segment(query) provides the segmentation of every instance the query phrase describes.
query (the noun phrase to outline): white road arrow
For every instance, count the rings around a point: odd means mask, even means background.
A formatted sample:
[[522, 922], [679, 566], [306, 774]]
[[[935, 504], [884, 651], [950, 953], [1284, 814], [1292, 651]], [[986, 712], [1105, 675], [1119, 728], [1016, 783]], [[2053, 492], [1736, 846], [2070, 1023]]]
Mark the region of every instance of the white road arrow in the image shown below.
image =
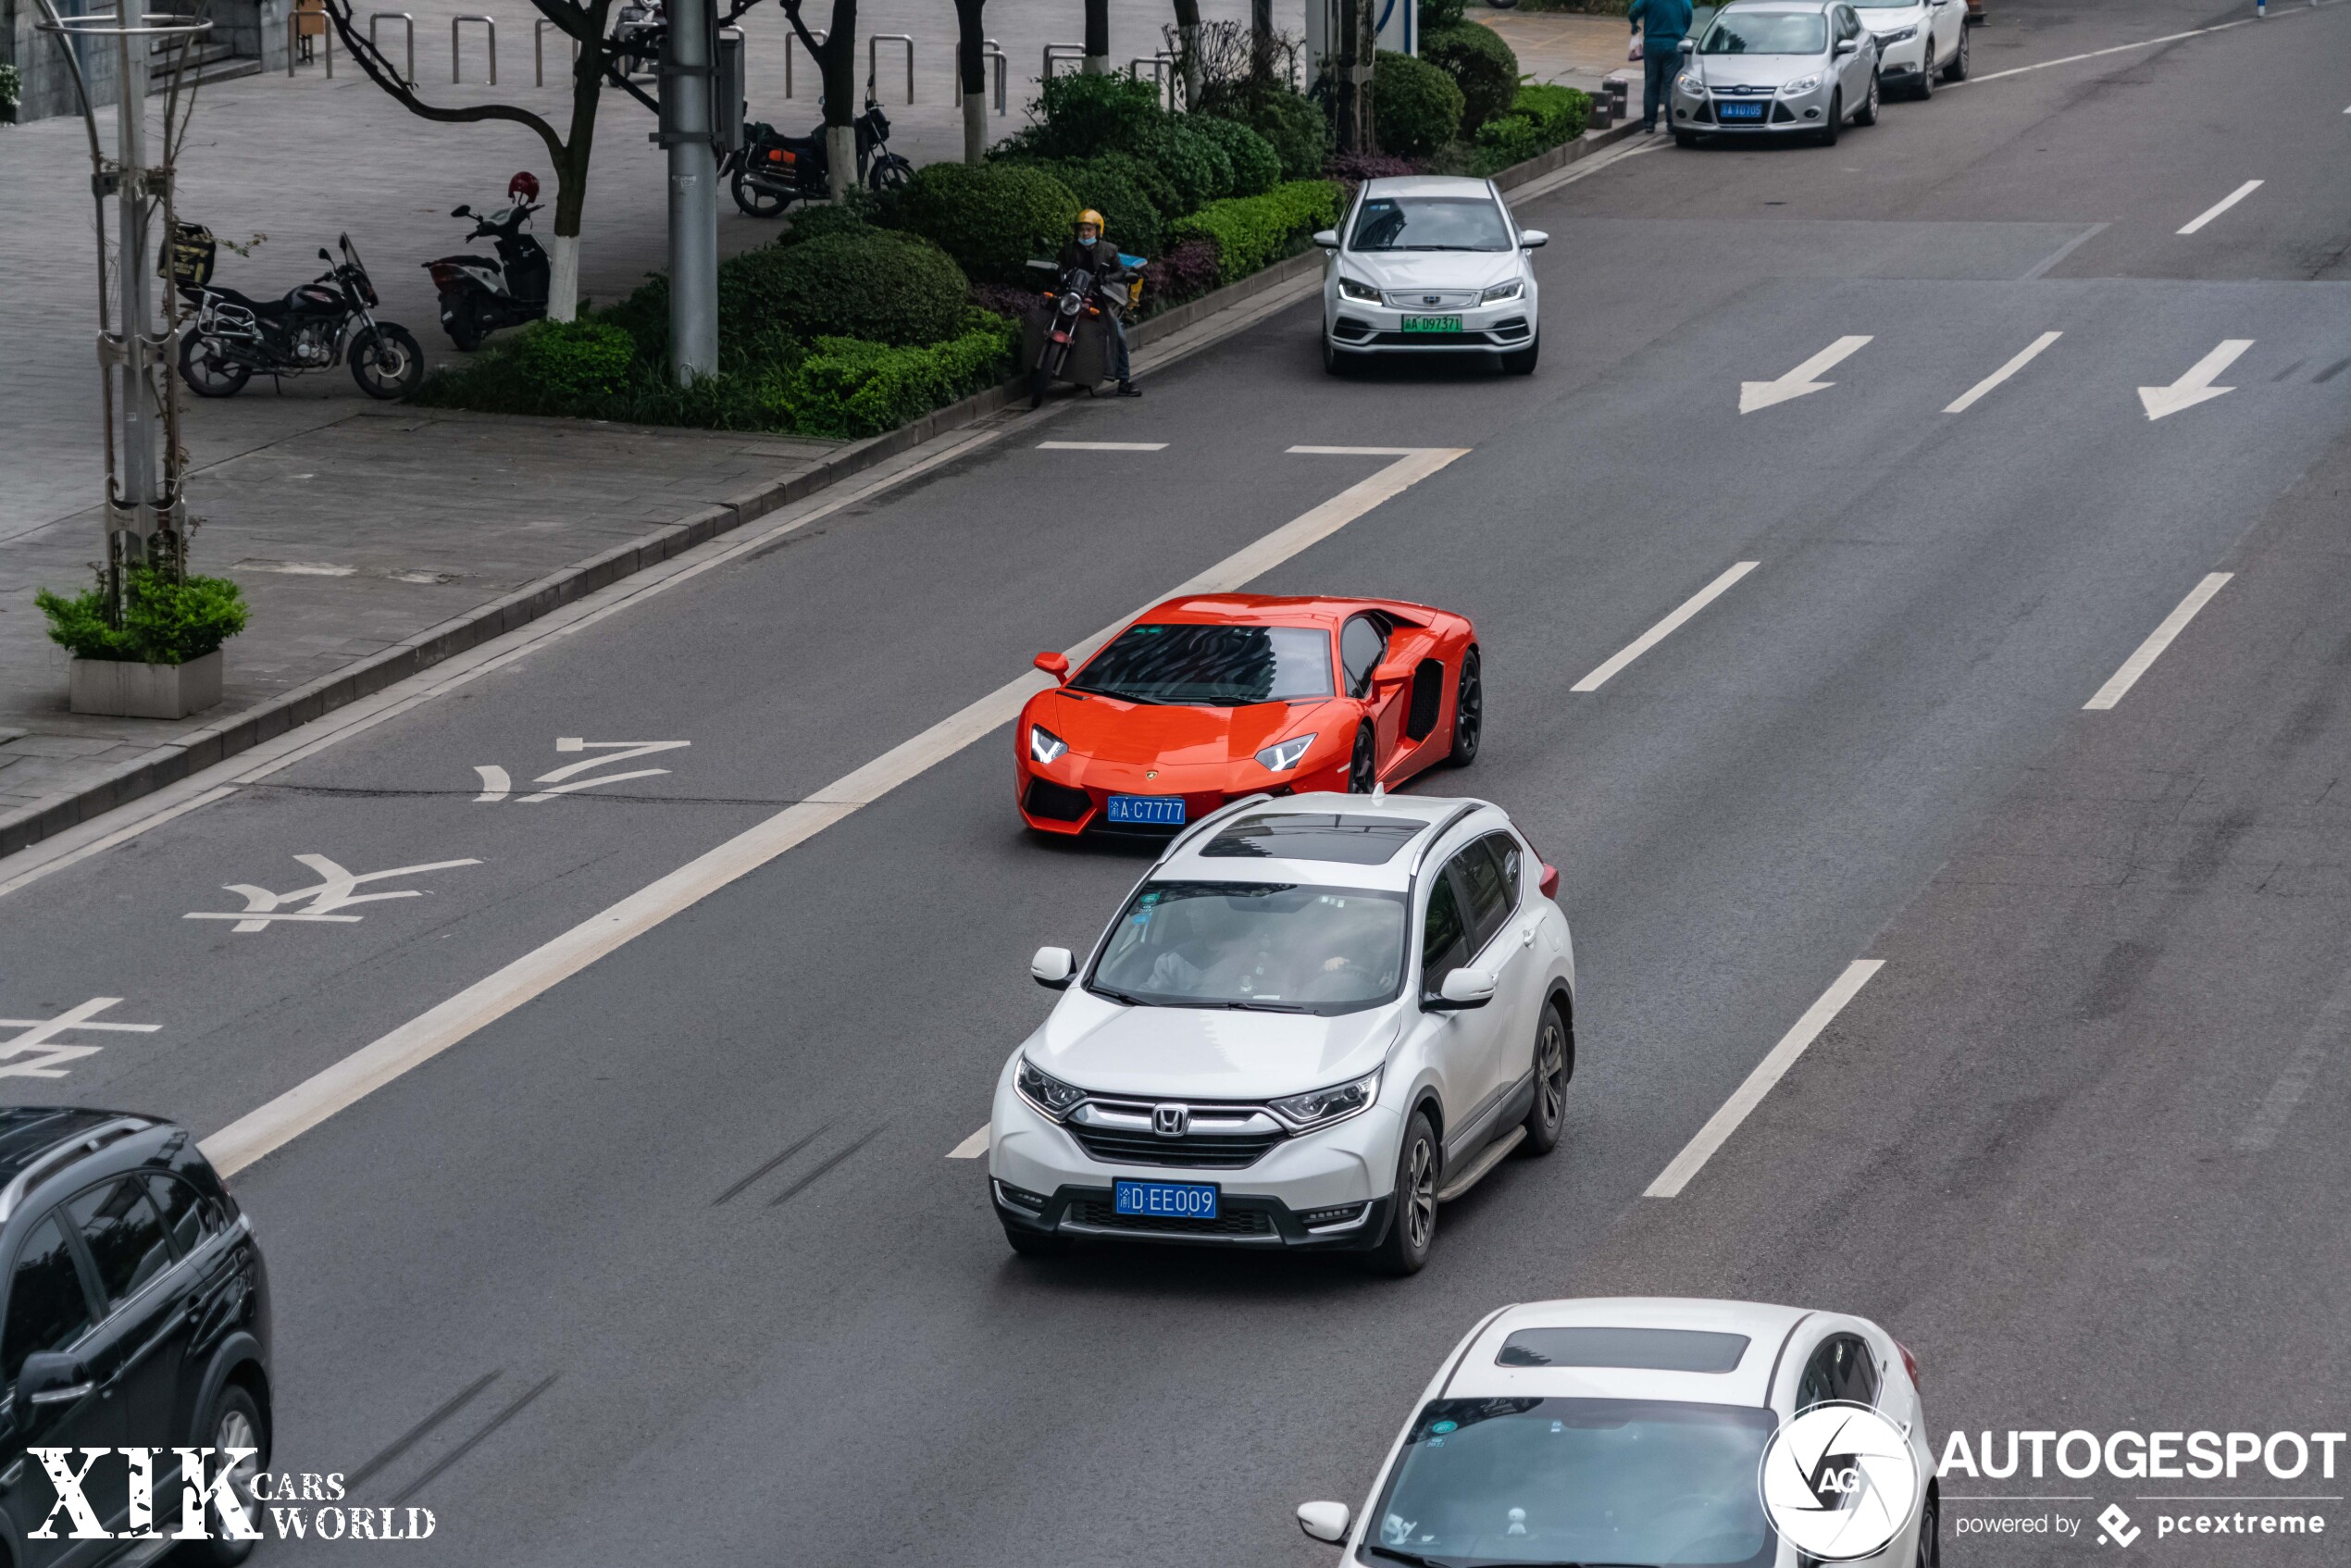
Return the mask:
[[2217, 376], [2226, 370], [2245, 351], [2253, 346], [2254, 340], [2224, 340], [2171, 385], [2163, 387], [2142, 387], [2137, 390], [2149, 421], [2156, 420], [2227, 393], [2236, 389], [2210, 385]]
[[1743, 381], [1740, 395], [1740, 411], [1743, 415], [1827, 389], [1835, 383], [1813, 380], [1814, 377], [1825, 372], [1873, 340], [1870, 335], [1843, 336], [1774, 381]]

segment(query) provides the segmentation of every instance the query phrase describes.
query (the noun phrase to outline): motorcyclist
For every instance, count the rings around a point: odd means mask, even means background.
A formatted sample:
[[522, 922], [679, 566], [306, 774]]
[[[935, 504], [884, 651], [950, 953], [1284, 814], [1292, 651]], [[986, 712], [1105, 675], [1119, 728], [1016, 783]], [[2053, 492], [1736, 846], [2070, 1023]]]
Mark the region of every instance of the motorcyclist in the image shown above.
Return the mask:
[[1142, 392], [1132, 384], [1129, 349], [1121, 314], [1127, 292], [1111, 285], [1122, 283], [1130, 276], [1115, 246], [1103, 237], [1104, 220], [1101, 212], [1088, 208], [1079, 214], [1075, 223], [1072, 240], [1064, 246], [1057, 263], [1063, 271], [1081, 267], [1093, 273], [1113, 342], [1113, 369], [1117, 382], [1117, 396], [1139, 397]]

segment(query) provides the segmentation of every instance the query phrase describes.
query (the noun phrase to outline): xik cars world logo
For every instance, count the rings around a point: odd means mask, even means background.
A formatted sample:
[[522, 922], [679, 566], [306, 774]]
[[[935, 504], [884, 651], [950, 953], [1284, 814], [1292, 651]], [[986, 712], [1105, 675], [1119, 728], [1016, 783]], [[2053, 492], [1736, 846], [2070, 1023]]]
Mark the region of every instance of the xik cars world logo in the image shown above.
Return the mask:
[[[246, 1469], [258, 1451], [249, 1448], [34, 1448], [27, 1450], [41, 1464], [56, 1498], [40, 1526], [28, 1533], [34, 1539], [257, 1540], [268, 1538], [250, 1504], [257, 1505], [279, 1538], [418, 1540], [433, 1535], [437, 1521], [430, 1509], [344, 1506], [342, 1474], [274, 1475]], [[111, 1531], [89, 1495], [118, 1496], [99, 1466], [118, 1462], [126, 1468], [128, 1509], [125, 1529]], [[156, 1528], [155, 1479], [159, 1466], [168, 1475], [175, 1463], [180, 1485], [180, 1527], [167, 1536]]]

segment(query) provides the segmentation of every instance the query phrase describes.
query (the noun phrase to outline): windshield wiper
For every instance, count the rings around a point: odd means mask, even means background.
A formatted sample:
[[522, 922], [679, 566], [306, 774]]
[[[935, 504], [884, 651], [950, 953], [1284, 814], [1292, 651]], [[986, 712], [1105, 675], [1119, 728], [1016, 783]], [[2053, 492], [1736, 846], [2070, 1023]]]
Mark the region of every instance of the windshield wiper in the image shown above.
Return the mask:
[[1150, 1005], [1141, 998], [1119, 989], [1095, 982], [1087, 988], [1090, 992], [1126, 1005], [1137, 1007]]
[[1378, 1544], [1367, 1544], [1364, 1549], [1372, 1555], [1412, 1565], [1415, 1568], [1454, 1568], [1443, 1560]]
[[1304, 1014], [1312, 1012], [1308, 1005], [1265, 1001], [1226, 1001], [1220, 1005], [1228, 1010], [1256, 1011], [1288, 1014]]

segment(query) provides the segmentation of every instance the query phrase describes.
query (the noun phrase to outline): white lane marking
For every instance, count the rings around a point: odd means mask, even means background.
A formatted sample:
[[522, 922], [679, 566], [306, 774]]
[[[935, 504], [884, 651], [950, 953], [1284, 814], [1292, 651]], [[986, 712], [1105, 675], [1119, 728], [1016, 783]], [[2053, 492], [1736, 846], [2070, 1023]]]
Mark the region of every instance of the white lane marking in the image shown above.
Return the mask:
[[1151, 442], [1052, 441], [1038, 442], [1038, 450], [1145, 452], [1165, 451], [1167, 442]]
[[670, 770], [664, 768], [648, 768], [583, 778], [520, 797], [516, 803], [537, 803], [575, 792], [597, 788], [603, 785], [669, 774]]
[[1870, 335], [1844, 336], [1774, 380], [1741, 382], [1739, 412], [1744, 415], [1831, 388], [1835, 383], [1812, 380], [1873, 341]]
[[959, 1160], [976, 1159], [988, 1152], [989, 1141], [989, 1126], [982, 1126], [979, 1129], [963, 1140], [946, 1154], [946, 1158]]
[[1671, 143], [1665, 136], [1635, 137], [1600, 154], [1581, 159], [1561, 170], [1540, 177], [1504, 193], [1504, 198], [1513, 210], [1562, 187], [1605, 170], [1628, 158], [1659, 150]]
[[2180, 236], [2193, 235], [2241, 202], [2262, 185], [2265, 181], [2257, 179], [2246, 181], [2226, 197], [2175, 231]]
[[1570, 689], [1573, 692], [1595, 692], [1611, 678], [1683, 625], [1760, 564], [1752, 561], [1737, 562], [1633, 642], [1586, 676]]
[[2102, 221], [2089, 226], [2020, 276], [2019, 280], [2035, 280], [2045, 276], [2082, 246], [2111, 226]]
[[2138, 392], [2148, 421], [2157, 420], [2223, 395], [2236, 389], [2211, 385], [2214, 380], [2253, 345], [2254, 340], [2224, 340], [2170, 386], [2138, 388]]
[[[68, 1031], [156, 1032], [161, 1025], [97, 1021], [94, 1015], [120, 1002], [122, 998], [96, 996], [48, 1020], [0, 1018], [0, 1028], [18, 1028], [25, 1031], [0, 1042], [0, 1077], [19, 1076], [52, 1079], [68, 1076], [60, 1064], [97, 1053], [103, 1047], [51, 1043], [57, 1035]], [[19, 1062], [13, 1059], [31, 1054], [31, 1060]]]
[[1972, 75], [1966, 81], [1947, 84], [1947, 91], [2009, 78], [2127, 52], [2156, 47], [2168, 44], [2250, 25], [2257, 18], [2241, 19], [2186, 31], [1994, 72]]
[[1403, 455], [1421, 449], [1399, 447], [1312, 445], [1294, 445], [1284, 449], [1287, 454], [1373, 455]]
[[506, 800], [512, 790], [511, 777], [504, 767], [493, 765], [477, 765], [474, 769], [479, 777], [482, 784], [482, 791], [474, 798], [477, 803], [493, 803]]
[[1668, 1199], [1677, 1196], [1860, 989], [1885, 964], [1883, 960], [1853, 961], [1824, 994], [1804, 1014], [1644, 1193], [1644, 1197]]
[[[323, 854], [303, 853], [292, 857], [321, 879], [317, 884], [280, 894], [253, 884], [226, 884], [223, 889], [245, 898], [248, 907], [243, 912], [189, 912], [182, 919], [232, 921], [232, 933], [259, 933], [275, 922], [358, 924], [365, 916], [338, 913], [350, 905], [425, 896], [420, 889], [361, 893], [356, 890], [362, 885], [438, 870], [482, 864], [479, 859], [459, 859], [398, 867], [357, 876]], [[308, 910], [289, 913], [290, 906], [309, 903]]]
[[2306, 1097], [2318, 1072], [2351, 1027], [2351, 976], [2347, 976], [2321, 1007], [2295, 1053], [2266, 1094], [2250, 1122], [2233, 1143], [2239, 1152], [2261, 1152], [2272, 1146], [2295, 1111]]
[[[838, 780], [646, 886], [313, 1076], [203, 1140], [202, 1149], [223, 1176], [242, 1169], [707, 896], [765, 865], [1013, 720], [1028, 697], [1050, 684], [1051, 677], [1030, 670]], [[1435, 448], [1401, 457], [1066, 651], [1075, 666], [1152, 604], [1171, 596], [1236, 590], [1465, 454], [1468, 448]]]
[[589, 741], [579, 737], [560, 737], [554, 744], [558, 753], [608, 753], [558, 767], [533, 779], [532, 783], [560, 786], [523, 796], [517, 803], [534, 803], [607, 784], [668, 774], [668, 768], [654, 767], [578, 778], [568, 784], [559, 782], [587, 771], [667, 751], [688, 748], [692, 742], [684, 740], [644, 742], [618, 741]]
[[2193, 618], [2232, 577], [2233, 573], [2218, 572], [2209, 574], [2190, 591], [2084, 706], [2085, 710], [2112, 710]]
[[2034, 342], [1945, 408], [1946, 414], [1958, 414], [1965, 411], [1982, 398], [2015, 375], [2063, 335], [2061, 331], [2052, 330], [2042, 333]]

